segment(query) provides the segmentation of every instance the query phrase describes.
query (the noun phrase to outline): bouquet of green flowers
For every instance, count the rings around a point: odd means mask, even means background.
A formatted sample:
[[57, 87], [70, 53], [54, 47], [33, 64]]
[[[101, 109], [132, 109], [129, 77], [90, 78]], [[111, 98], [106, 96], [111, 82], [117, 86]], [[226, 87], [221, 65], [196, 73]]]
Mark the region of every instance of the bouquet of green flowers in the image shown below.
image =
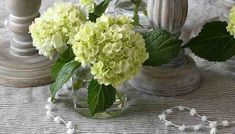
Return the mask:
[[[116, 90], [113, 90], [124, 82], [130, 80], [139, 72], [143, 65], [150, 65], [154, 66], [168, 63], [173, 58], [177, 56], [182, 41], [165, 31], [161, 30], [155, 30], [145, 33], [139, 33], [134, 30], [133, 20], [125, 16], [113, 16], [104, 14], [110, 0], [105, 0], [99, 4], [97, 4], [92, 1], [83, 0], [81, 4], [88, 8], [90, 12], [87, 17], [82, 9], [77, 5], [69, 3], [58, 3], [49, 9], [39, 18], [35, 19], [34, 23], [30, 27], [30, 33], [32, 34], [33, 44], [39, 51], [39, 53], [51, 59], [56, 58], [57, 59], [52, 68], [52, 77], [55, 81], [50, 88], [53, 100], [56, 94], [61, 88], [72, 76], [75, 70], [80, 67], [89, 67], [93, 77], [88, 87], [88, 98], [91, 99], [94, 94], [107, 88], [110, 89], [104, 96], [97, 94], [94, 96], [102, 98], [94, 102], [88, 100], [89, 105], [92, 115], [98, 112], [100, 112], [111, 106], [115, 98], [108, 98], [109, 95], [115, 97]], [[94, 90], [97, 92], [90, 92]]]
[[[115, 89], [124, 82], [130, 80], [139, 72], [143, 65], [152, 66], [157, 66], [168, 63], [172, 59], [176, 57], [179, 53], [180, 49], [189, 47], [196, 55], [211, 61], [224, 61], [235, 54], [235, 39], [224, 29], [226, 22], [213, 22], [205, 25], [201, 33], [195, 38], [188, 42], [185, 46], [181, 47], [182, 41], [170, 33], [161, 29], [153, 29], [147, 32], [141, 33], [136, 32], [134, 28], [138, 23], [138, 12], [135, 12], [133, 19], [123, 16], [111, 16], [104, 13], [111, 0], [105, 0], [100, 3], [96, 3], [92, 0], [81, 0], [81, 5], [87, 8], [88, 15], [82, 10], [79, 5], [75, 5], [71, 3], [58, 3], [43, 13], [41, 17], [37, 18], [30, 27], [30, 32], [33, 39], [33, 44], [39, 51], [39, 53], [51, 59], [57, 58], [52, 68], [52, 78], [55, 82], [51, 85], [50, 89], [53, 101], [56, 94], [62, 87], [72, 76], [75, 70], [81, 67], [86, 67], [90, 68], [90, 73], [93, 77], [88, 86], [88, 102], [91, 115], [104, 111], [111, 106], [114, 102], [117, 91]], [[228, 27], [229, 31], [234, 35], [234, 14], [231, 15], [232, 20]], [[135, 3], [137, 11], [140, 0]]]

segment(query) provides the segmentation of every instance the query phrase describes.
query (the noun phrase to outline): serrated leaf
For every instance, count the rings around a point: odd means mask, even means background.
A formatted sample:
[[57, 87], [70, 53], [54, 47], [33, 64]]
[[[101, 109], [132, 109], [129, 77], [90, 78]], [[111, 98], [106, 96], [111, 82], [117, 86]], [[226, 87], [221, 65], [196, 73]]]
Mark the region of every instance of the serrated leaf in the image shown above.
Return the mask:
[[179, 53], [181, 48], [182, 40], [180, 40], [172, 34], [164, 30], [160, 29], [155, 29], [149, 32], [143, 33], [142, 34], [142, 35], [145, 40], [146, 47], [149, 54], [149, 58], [144, 64], [144, 65], [153, 66], [158, 66], [160, 65], [169, 63], [171, 59], [172, 59], [178, 56]]
[[227, 24], [226, 22], [216, 21], [215, 22], [211, 22], [206, 24], [201, 31], [198, 36], [189, 41], [184, 47], [184, 48], [189, 47], [195, 55], [196, 55], [209, 61], [216, 61], [221, 62], [225, 61], [229, 59], [234, 55], [235, 55], [235, 41], [234, 36], [230, 35], [230, 34], [226, 29]]
[[74, 59], [75, 56], [73, 52], [72, 53], [72, 48], [70, 47], [68, 47], [63, 53], [59, 55], [58, 59], [54, 62], [51, 69], [51, 74], [53, 82], [55, 80], [56, 80], [58, 74], [61, 69], [65, 64]]
[[93, 13], [89, 13], [89, 20], [93, 22], [95, 22], [97, 18], [99, 18], [106, 10], [111, 0], [106, 0], [102, 1], [99, 5], [96, 6]]
[[112, 106], [115, 101], [116, 97], [116, 89], [114, 88], [110, 85], [109, 86], [101, 85], [96, 81], [98, 80], [93, 80], [89, 83], [88, 90], [88, 102], [91, 115], [94, 116], [96, 113], [105, 111], [108, 108]]
[[56, 94], [62, 87], [71, 77], [73, 74], [74, 70], [78, 68], [80, 65], [80, 63], [76, 61], [72, 61], [70, 62], [65, 64], [61, 69], [58, 74], [56, 81], [52, 84], [51, 83], [50, 89], [52, 97], [53, 99]]

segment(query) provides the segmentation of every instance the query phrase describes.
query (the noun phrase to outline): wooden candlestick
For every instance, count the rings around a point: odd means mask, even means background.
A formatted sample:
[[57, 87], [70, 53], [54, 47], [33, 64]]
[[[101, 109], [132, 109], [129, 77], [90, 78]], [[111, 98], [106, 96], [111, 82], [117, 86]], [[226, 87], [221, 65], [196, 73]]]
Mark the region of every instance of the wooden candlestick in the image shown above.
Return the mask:
[[[0, 84], [5, 86], [26, 87], [36, 86], [45, 84], [51, 82], [50, 71], [51, 66], [52, 62], [48, 60], [43, 56], [39, 56], [37, 51], [32, 45], [32, 41], [31, 37], [29, 33], [29, 27], [34, 19], [39, 16], [39, 9], [41, 5], [41, 0], [6, 0], [7, 7], [10, 14], [9, 16], [7, 25], [10, 31], [9, 33], [1, 33], [0, 38]], [[9, 40], [10, 37], [10, 42]]]
[[[199, 87], [201, 77], [198, 69], [195, 64], [195, 63], [191, 57], [185, 54], [183, 50], [182, 50], [179, 55], [168, 64], [159, 67], [155, 67], [145, 66], [141, 71], [134, 79], [130, 81], [130, 84], [140, 91], [150, 94], [160, 96], [173, 96], [182, 95], [186, 93], [190, 92], [194, 90]], [[150, 21], [154, 27], [160, 27], [178, 36], [180, 35], [182, 26], [184, 25], [187, 16], [188, 8], [188, 0], [148, 0], [148, 6], [147, 8], [148, 12], [148, 16]]]

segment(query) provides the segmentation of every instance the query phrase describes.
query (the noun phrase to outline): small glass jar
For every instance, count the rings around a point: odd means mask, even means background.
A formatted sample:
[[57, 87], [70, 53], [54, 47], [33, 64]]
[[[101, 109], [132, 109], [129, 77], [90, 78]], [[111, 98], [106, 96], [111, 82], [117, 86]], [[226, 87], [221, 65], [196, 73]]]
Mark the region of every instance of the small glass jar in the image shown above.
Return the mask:
[[92, 78], [93, 78], [91, 74], [90, 73], [90, 69], [89, 67], [85, 68], [80, 67], [75, 71], [73, 76], [72, 79], [72, 87], [73, 97], [74, 107], [75, 109], [79, 114], [84, 116], [90, 118], [102, 119], [115, 117], [120, 115], [127, 107], [127, 99], [125, 95], [117, 91], [116, 100], [112, 106], [103, 112], [96, 113], [94, 116], [91, 116], [88, 105], [88, 85]]

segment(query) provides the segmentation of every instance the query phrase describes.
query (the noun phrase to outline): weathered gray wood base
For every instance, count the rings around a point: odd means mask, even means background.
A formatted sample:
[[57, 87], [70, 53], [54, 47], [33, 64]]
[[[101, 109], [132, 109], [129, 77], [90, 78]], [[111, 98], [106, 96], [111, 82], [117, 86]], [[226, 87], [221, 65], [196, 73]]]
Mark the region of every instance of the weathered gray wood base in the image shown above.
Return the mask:
[[226, 61], [226, 68], [234, 74], [235, 72], [235, 57], [233, 56], [230, 60]]
[[197, 89], [200, 84], [201, 77], [199, 71], [192, 58], [188, 56], [186, 56], [186, 64], [183, 65], [179, 67], [156, 67], [144, 66], [140, 73], [133, 79], [129, 81], [130, 84], [138, 90], [145, 93], [158, 96], [176, 96], [185, 94]]
[[0, 40], [0, 85], [18, 87], [29, 87], [42, 85], [47, 84], [51, 82], [51, 76], [50, 70], [52, 62], [48, 60], [44, 57], [38, 55], [23, 57], [18, 57], [16, 56], [11, 54], [9, 50], [10, 43], [9, 42], [5, 42], [2, 40]]

